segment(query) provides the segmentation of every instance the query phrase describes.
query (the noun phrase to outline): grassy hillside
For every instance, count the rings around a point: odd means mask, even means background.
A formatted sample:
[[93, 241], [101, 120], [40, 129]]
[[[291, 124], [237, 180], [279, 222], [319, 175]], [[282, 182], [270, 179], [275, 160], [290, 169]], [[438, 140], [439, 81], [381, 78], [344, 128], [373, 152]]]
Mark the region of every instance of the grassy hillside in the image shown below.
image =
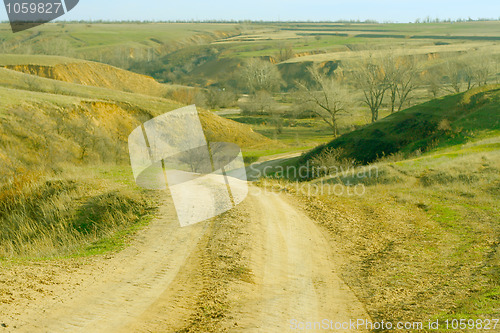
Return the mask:
[[[309, 161], [328, 169], [328, 173], [316, 173], [314, 179], [300, 181], [261, 179], [261, 185], [290, 193], [299, 198], [308, 214], [326, 229], [337, 254], [334, 260], [339, 263], [339, 274], [351, 286], [374, 320], [407, 321], [447, 320], [468, 318], [475, 319], [497, 318], [500, 313], [500, 249], [499, 245], [500, 197], [500, 85], [494, 85], [473, 89], [465, 93], [448, 96], [412, 107], [342, 136], [303, 155], [298, 162], [302, 165]], [[297, 161], [289, 160], [287, 166], [296, 167]]]
[[7, 55], [0, 55], [0, 67], [51, 79], [83, 85], [100, 87], [129, 92], [138, 93], [156, 96], [163, 96], [174, 87], [160, 84], [150, 77], [143, 75], [133, 73], [111, 66], [99, 63], [64, 57], [36, 55], [27, 56]]
[[133, 62], [130, 68], [135, 71], [150, 75], [162, 81], [204, 86], [216, 83], [230, 87], [245, 88], [238, 85], [238, 69], [247, 59], [258, 57], [278, 64], [286, 85], [292, 87], [295, 79], [307, 79], [307, 73], [303, 73], [305, 67], [313, 62], [318, 62], [332, 66], [342, 62], [358, 59], [377, 50], [383, 53], [387, 51], [396, 52], [404, 50], [405, 53], [433, 58], [457, 56], [472, 49], [481, 54], [499, 54], [498, 33], [500, 26], [499, 22], [462, 22], [464, 23], [414, 24], [356, 24], [328, 23], [273, 23], [249, 24], [241, 27], [241, 33], [234, 36], [195, 45], [191, 45], [162, 55], [150, 62]]
[[118, 61], [123, 58], [142, 59], [158, 52], [171, 51], [190, 44], [199, 43], [205, 43], [215, 39], [227, 37], [237, 33], [237, 26], [233, 24], [205, 24], [183, 23], [170, 24], [154, 23], [147, 24], [121, 23], [94, 23], [90, 24], [80, 23], [50, 23], [12, 35], [9, 24], [2, 23], [0, 27], [0, 37], [2, 41], [2, 53], [63, 55], [99, 61]]
[[466, 142], [468, 137], [472, 136], [480, 131], [500, 131], [500, 113], [497, 108], [500, 103], [500, 85], [492, 85], [473, 89], [465, 93], [448, 96], [419, 105], [394, 114], [362, 128], [344, 135], [324, 145], [318, 147], [303, 156], [299, 162], [303, 163], [331, 149], [341, 148], [343, 151], [340, 158], [354, 159], [357, 163], [367, 164], [379, 158], [398, 153], [409, 155], [422, 153], [435, 147], [455, 143]]
[[[129, 163], [127, 139], [132, 130], [147, 120], [182, 106], [175, 102], [162, 98], [110, 89], [59, 81], [6, 69], [0, 69], [0, 226], [0, 257], [69, 255], [77, 253], [92, 253], [112, 249], [122, 244], [124, 235], [142, 223], [158, 200], [154, 193], [140, 190], [134, 183]], [[208, 111], [199, 110], [208, 140], [220, 142], [234, 142], [244, 148], [257, 147], [272, 141], [252, 131], [250, 127], [221, 118]], [[138, 76], [130, 72], [128, 79], [132, 81]]]
[[334, 260], [338, 263], [339, 273], [366, 306], [373, 320], [398, 321], [421, 321], [471, 318], [476, 319], [498, 318], [500, 306], [500, 224], [500, 168], [500, 141], [498, 133], [474, 139], [467, 143], [436, 149], [416, 158], [386, 160], [370, 165], [371, 176], [357, 177], [367, 174], [365, 168], [298, 184], [284, 181], [264, 180], [262, 185], [271, 186], [298, 196], [308, 214], [327, 230], [336, 254]]
[[497, 318], [500, 314], [500, 194], [500, 133], [499, 126], [500, 86], [491, 86], [447, 97], [409, 109], [333, 141], [326, 146], [346, 149], [348, 157], [358, 157], [359, 163], [372, 160], [389, 146], [399, 152], [366, 165], [353, 166], [332, 153], [320, 154], [327, 148], [321, 147], [302, 157], [302, 162], [308, 158], [321, 162], [331, 170], [330, 174], [302, 182], [266, 179], [260, 181], [263, 186], [290, 193], [298, 198], [309, 215], [327, 230], [341, 277], [354, 291], [374, 320], [396, 321], [415, 321], [465, 319], [484, 319]]
[[[457, 56], [466, 51], [498, 55], [500, 51], [498, 44], [500, 27], [500, 22], [457, 22], [452, 23], [400, 24], [342, 23], [252, 23], [236, 24], [208, 23], [94, 23], [90, 24], [68, 23], [51, 23], [13, 35], [6, 24], [0, 25], [1, 53], [24, 55], [28, 54], [61, 55], [105, 63], [153, 77], [159, 81], [203, 87], [215, 84], [243, 89], [239, 84], [238, 69], [247, 59], [257, 57], [278, 63], [287, 86], [292, 86], [296, 78], [307, 79], [302, 69], [313, 61], [333, 65], [346, 60], [356, 59], [375, 50], [396, 52], [404, 49], [406, 53], [437, 57], [441, 55]], [[287, 56], [281, 54], [283, 50], [292, 51]], [[82, 82], [88, 82], [91, 78], [85, 77]]]

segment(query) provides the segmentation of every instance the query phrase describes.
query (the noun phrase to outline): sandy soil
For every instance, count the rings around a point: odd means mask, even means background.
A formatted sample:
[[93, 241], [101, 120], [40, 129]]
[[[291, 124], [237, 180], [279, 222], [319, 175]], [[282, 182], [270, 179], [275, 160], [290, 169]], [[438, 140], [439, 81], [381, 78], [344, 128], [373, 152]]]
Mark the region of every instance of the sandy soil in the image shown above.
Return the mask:
[[335, 273], [336, 267], [331, 248], [322, 230], [293, 204], [292, 199], [281, 193], [264, 193], [262, 189], [252, 186], [249, 197], [235, 209], [209, 221], [185, 228], [179, 228], [171, 202], [166, 201], [158, 218], [146, 229], [139, 233], [131, 246], [119, 253], [102, 257], [24, 265], [14, 265], [0, 272], [0, 326], [0, 332], [267, 332], [290, 332], [290, 320], [317, 321], [324, 319], [339, 321], [369, 317], [353, 293]]

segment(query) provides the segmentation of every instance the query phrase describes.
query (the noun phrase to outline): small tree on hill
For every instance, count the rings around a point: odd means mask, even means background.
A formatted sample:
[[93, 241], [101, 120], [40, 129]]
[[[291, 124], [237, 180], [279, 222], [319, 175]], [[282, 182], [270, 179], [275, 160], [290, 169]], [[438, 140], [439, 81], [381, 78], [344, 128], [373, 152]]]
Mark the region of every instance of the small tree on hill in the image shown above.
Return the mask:
[[420, 67], [415, 57], [411, 56], [405, 56], [393, 57], [391, 56], [384, 59], [384, 63], [383, 63], [387, 84], [388, 90], [390, 94], [390, 106], [391, 114], [396, 111], [400, 112], [407, 102], [412, 92], [417, 89], [420, 83]]
[[363, 102], [369, 107], [371, 114], [371, 121], [373, 122], [378, 121], [379, 111], [386, 93], [389, 88], [388, 79], [384, 65], [382, 60], [373, 58], [373, 56], [370, 56], [354, 66], [352, 73], [352, 77], [354, 86], [363, 92]]

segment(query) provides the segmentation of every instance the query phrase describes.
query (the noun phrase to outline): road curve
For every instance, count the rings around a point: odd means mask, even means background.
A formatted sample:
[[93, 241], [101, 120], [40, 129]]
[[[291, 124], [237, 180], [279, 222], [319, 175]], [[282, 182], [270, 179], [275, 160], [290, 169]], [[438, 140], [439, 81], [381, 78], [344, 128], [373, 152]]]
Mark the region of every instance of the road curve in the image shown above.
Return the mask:
[[[303, 323], [323, 320], [344, 321], [369, 318], [362, 305], [348, 287], [335, 273], [336, 264], [332, 259], [331, 248], [319, 227], [293, 204], [293, 198], [281, 193], [270, 193], [261, 188], [250, 186], [250, 193], [246, 200], [232, 211], [209, 221], [185, 228], [179, 228], [170, 202], [166, 202], [159, 216], [147, 229], [140, 232], [132, 245], [99, 265], [91, 275], [67, 294], [62, 291], [56, 298], [36, 300], [22, 312], [16, 323], [8, 329], [17, 332], [153, 332], [199, 331], [214, 332], [226, 331], [237, 332], [290, 332], [292, 320]], [[208, 280], [212, 275], [205, 274], [204, 268], [211, 257], [207, 255], [207, 246], [212, 254], [217, 246], [225, 246], [225, 256], [217, 255], [223, 273], [225, 257], [231, 258], [229, 251], [238, 251], [239, 265], [246, 273], [244, 278], [230, 278], [222, 285], [227, 296], [221, 308], [223, 312], [212, 327], [203, 327], [203, 321], [191, 319], [202, 316], [199, 295], [215, 281]], [[195, 329], [189, 328], [197, 323], [202, 326]], [[232, 232], [221, 238], [220, 233]], [[222, 274], [220, 280], [231, 276]]]

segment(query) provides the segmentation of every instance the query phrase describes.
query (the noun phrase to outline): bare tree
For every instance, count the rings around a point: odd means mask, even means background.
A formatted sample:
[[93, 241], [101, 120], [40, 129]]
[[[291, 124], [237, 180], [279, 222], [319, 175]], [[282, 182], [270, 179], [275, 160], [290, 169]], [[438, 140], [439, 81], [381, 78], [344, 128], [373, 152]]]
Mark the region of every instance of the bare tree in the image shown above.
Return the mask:
[[397, 110], [398, 112], [402, 110], [404, 106], [408, 101], [412, 93], [419, 87], [420, 83], [420, 75], [421, 69], [415, 57], [413, 56], [407, 56], [399, 59], [397, 63], [398, 69], [398, 75], [396, 78], [396, 92], [398, 100]]
[[443, 72], [441, 66], [435, 66], [426, 69], [423, 73], [423, 82], [427, 89], [429, 93], [433, 98], [437, 98], [443, 88]]
[[218, 107], [219, 103], [219, 92], [217, 88], [208, 88], [204, 93], [205, 100], [205, 105], [210, 109], [215, 109]]
[[243, 111], [247, 113], [263, 115], [268, 114], [270, 110], [274, 107], [276, 103], [271, 94], [265, 91], [260, 91], [250, 96], [247, 102], [241, 104]]
[[254, 58], [249, 60], [243, 68], [242, 72], [242, 76], [245, 83], [250, 93], [255, 93], [259, 91], [264, 91], [273, 92], [279, 89], [282, 81], [281, 76], [276, 66], [269, 62]]
[[444, 67], [445, 72], [452, 91], [458, 93], [464, 90], [469, 90], [476, 86], [487, 85], [489, 78], [493, 71], [493, 66], [490, 58], [481, 54], [475, 54], [460, 60], [453, 60], [446, 63]]
[[256, 93], [251, 95], [250, 95], [247, 101], [240, 103], [240, 107], [245, 115], [246, 114], [269, 115], [275, 128], [275, 134], [281, 134], [283, 127], [283, 122], [282, 117], [283, 113], [278, 106], [278, 103], [276, 102], [271, 94], [265, 91], [260, 91]]
[[385, 57], [383, 65], [387, 81], [387, 87], [389, 92], [390, 102], [390, 106], [391, 114], [395, 112], [396, 101], [398, 94], [398, 85], [400, 73], [400, 69], [397, 63], [397, 58], [390, 56], [386, 58]]
[[258, 59], [250, 59], [247, 63], [242, 72], [243, 79], [245, 80], [247, 87], [251, 94], [248, 102], [241, 105], [243, 111], [251, 112], [270, 115], [275, 125], [275, 134], [278, 134], [282, 132], [282, 124], [281, 113], [277, 107], [272, 94], [280, 88], [282, 81], [281, 76], [276, 66], [269, 62]]
[[469, 90], [475, 86], [476, 76], [476, 72], [474, 66], [469, 62], [462, 62], [463, 79], [466, 85], [466, 90]]
[[173, 161], [177, 161], [186, 166], [189, 167], [189, 171], [196, 173], [209, 173], [213, 171], [210, 162], [210, 157], [208, 149], [206, 146], [196, 148], [192, 149], [182, 152], [175, 157]]
[[289, 45], [285, 45], [281, 44], [280, 46], [279, 44], [279, 50], [275, 57], [278, 62], [286, 61], [287, 60], [293, 58], [295, 54], [292, 47]]
[[211, 109], [224, 108], [235, 106], [238, 99], [237, 95], [231, 91], [224, 88], [219, 88], [213, 87], [206, 90], [204, 94], [203, 102], [205, 106]]
[[468, 90], [474, 87], [475, 83], [475, 71], [472, 65], [466, 61], [460, 60], [453, 60], [447, 62], [444, 67], [445, 75], [447, 76], [450, 87], [452, 92], [459, 93], [463, 90]]
[[456, 61], [448, 61], [443, 68], [446, 76], [448, 79], [448, 83], [450, 84], [451, 88], [455, 93], [459, 93], [462, 89], [464, 77], [464, 75], [460, 62]]
[[355, 86], [363, 92], [363, 101], [370, 109], [372, 122], [378, 121], [379, 111], [385, 95], [389, 87], [388, 84], [388, 79], [384, 67], [383, 60], [375, 59], [372, 55], [360, 63], [356, 64], [353, 70], [352, 75]]
[[496, 55], [495, 58], [492, 58], [492, 67], [493, 73], [495, 77], [495, 83], [498, 84], [500, 83], [499, 81], [500, 75], [499, 66], [500, 60], [500, 56]]
[[493, 62], [491, 57], [484, 55], [480, 55], [474, 58], [473, 69], [474, 69], [475, 79], [478, 86], [482, 86], [488, 84], [489, 77], [493, 74]]
[[25, 85], [27, 86], [28, 90], [34, 91], [38, 91], [40, 90], [40, 86], [39, 82], [40, 78], [37, 75], [33, 74], [25, 74], [22, 79]]
[[391, 114], [397, 111], [401, 111], [413, 91], [419, 87], [420, 67], [415, 57], [411, 56], [390, 56], [382, 60], [387, 82], [388, 89], [390, 93], [390, 104]]
[[348, 95], [346, 91], [341, 85], [339, 81], [332, 77], [328, 77], [320, 72], [317, 65], [309, 68], [309, 69], [313, 82], [312, 86], [307, 86], [305, 83], [299, 82], [297, 84], [299, 88], [298, 95], [297, 94], [299, 103], [316, 114], [326, 123], [330, 126], [335, 137], [338, 135], [338, 128], [337, 119], [339, 114], [347, 112]]
[[69, 125], [72, 133], [73, 139], [80, 147], [80, 151], [79, 160], [83, 162], [85, 160], [94, 160], [97, 158], [103, 161], [107, 160], [111, 158], [109, 151], [113, 145], [112, 141], [104, 128], [99, 126], [95, 119], [89, 114], [82, 113], [73, 119]]

